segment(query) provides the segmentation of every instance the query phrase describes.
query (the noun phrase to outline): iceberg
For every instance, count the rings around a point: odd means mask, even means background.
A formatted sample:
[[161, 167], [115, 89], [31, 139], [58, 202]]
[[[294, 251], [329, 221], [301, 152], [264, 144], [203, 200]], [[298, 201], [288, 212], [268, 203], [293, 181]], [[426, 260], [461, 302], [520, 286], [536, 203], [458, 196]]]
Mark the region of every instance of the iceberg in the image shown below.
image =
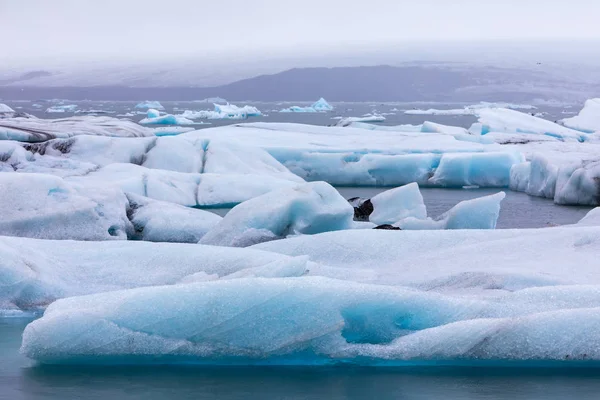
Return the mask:
[[256, 107], [247, 105], [243, 107], [239, 107], [228, 103], [224, 105], [214, 104], [214, 111], [207, 110], [197, 111], [186, 110], [179, 116], [181, 117], [195, 120], [196, 119], [223, 119], [244, 120], [250, 117], [255, 117], [263, 115]]
[[470, 130], [471, 133], [484, 135], [490, 132], [519, 133], [524, 133], [542, 135], [546, 135], [558, 138], [564, 141], [573, 140], [582, 142], [588, 139], [588, 135], [583, 133], [531, 115], [508, 109], [496, 109], [484, 108], [476, 110], [476, 114], [479, 120], [478, 124], [474, 125]]
[[198, 243], [223, 246], [244, 247], [263, 242], [283, 238], [290, 235], [303, 234], [314, 234], [334, 230], [348, 229], [353, 223], [353, 209], [347, 201], [332, 187], [324, 182], [314, 182], [298, 186], [294, 188], [277, 190], [244, 202], [234, 208], [211, 230]]
[[581, 226], [600, 226], [600, 207], [596, 207], [587, 213], [585, 217], [580, 220], [576, 225]]
[[486, 109], [494, 109], [499, 108], [515, 110], [534, 110], [538, 108], [532, 105], [508, 103], [504, 103], [502, 102], [498, 103], [480, 102], [482, 103], [467, 106], [461, 109], [427, 109], [425, 110], [421, 109], [405, 110], [405, 114], [412, 115], [444, 115], [449, 116], [476, 115], [477, 110]]
[[108, 240], [115, 239], [125, 239], [132, 230], [132, 226], [126, 215], [128, 200], [122, 192], [106, 187], [102, 188], [76, 187], [58, 177], [32, 173], [28, 174], [0, 173], [0, 234], [5, 235], [45, 239]]
[[505, 197], [505, 193], [501, 192], [494, 195], [487, 196], [461, 202], [436, 220], [420, 218], [413, 216], [397, 221], [394, 225], [399, 227], [403, 230], [465, 229], [495, 229], [500, 210], [500, 204]]
[[58, 300], [48, 307], [43, 317], [28, 325], [23, 334], [22, 353], [44, 364], [129, 364], [152, 363], [169, 364], [184, 363], [228, 365], [317, 365], [350, 364], [382, 366], [449, 365], [488, 365], [504, 361], [557, 362], [562, 366], [600, 360], [600, 333], [600, 291], [597, 285], [573, 289], [553, 288], [517, 292], [495, 301], [480, 299], [465, 299], [395, 287], [363, 284], [316, 277], [293, 278], [254, 278], [212, 281], [157, 287], [148, 287]]
[[340, 119], [336, 124], [336, 126], [346, 127], [354, 123], [368, 123], [379, 122], [383, 122], [387, 119], [383, 115], [373, 114], [368, 114], [361, 117], [349, 117]]
[[418, 186], [415, 182], [407, 185], [386, 191], [379, 194], [370, 199], [374, 211], [369, 215], [369, 221], [377, 225], [393, 224], [408, 217], [413, 217], [419, 219], [425, 219], [428, 215]]
[[50, 107], [46, 109], [46, 113], [57, 113], [74, 112], [78, 107], [77, 105], [73, 104], [69, 105], [57, 105]]
[[137, 124], [131, 121], [104, 116], [77, 116], [68, 118], [45, 120], [47, 119], [27, 118], [7, 118], [0, 120], [0, 140], [14, 140], [24, 142], [41, 142], [57, 138], [68, 138], [81, 135], [85, 135], [119, 137], [136, 137], [153, 136], [152, 131]]
[[12, 108], [5, 104], [1, 103], [0, 104], [0, 114], [11, 114], [16, 112], [12, 109]]
[[131, 239], [155, 242], [196, 243], [211, 229], [221, 221], [221, 217], [211, 212], [185, 207], [171, 203], [153, 200], [143, 197], [129, 194], [128, 198], [129, 202], [128, 216], [132, 223], [134, 230]]
[[296, 276], [304, 274], [310, 267], [307, 257], [290, 257], [268, 252], [247, 249], [223, 248], [193, 244], [165, 243], [152, 243], [137, 241], [104, 241], [100, 242], [43, 240], [14, 237], [0, 237], [0, 280], [2, 287], [0, 294], [0, 310], [11, 310], [23, 312], [36, 312], [60, 298], [147, 286], [170, 285], [212, 279], [231, 279], [244, 274], [248, 276]]
[[325, 112], [332, 111], [333, 107], [323, 98], [320, 98], [318, 101], [307, 107], [293, 106], [288, 108], [282, 109], [278, 112], [286, 113], [288, 112], [301, 113], [310, 113]]
[[147, 113], [146, 114], [148, 119], [153, 118], [158, 118], [160, 115], [160, 111], [159, 111], [155, 109], [148, 109]]
[[317, 111], [331, 111], [334, 109], [333, 108], [325, 99], [321, 97], [321, 98], [314, 103], [313, 103], [311, 107]]
[[154, 115], [154, 110], [149, 110], [148, 117], [143, 119], [139, 121], [140, 124], [145, 125], [191, 125], [195, 122], [182, 116], [179, 116], [168, 114], [160, 116], [152, 117], [149, 115]]
[[144, 101], [139, 103], [135, 106], [135, 108], [142, 109], [149, 109], [164, 110], [164, 108], [159, 101]]
[[566, 127], [587, 133], [592, 133], [600, 131], [600, 98], [594, 98], [586, 101], [584, 106], [577, 116], [564, 119], [560, 121]]
[[[334, 127], [324, 127], [296, 124], [266, 123], [253, 123], [216, 128], [211, 128], [183, 134], [187, 139], [202, 140], [219, 139], [262, 148], [295, 174], [308, 181], [325, 181], [333, 185], [346, 186], [400, 186], [414, 182], [424, 185], [444, 187], [461, 187], [467, 185], [476, 185], [484, 187], [508, 187], [512, 165], [525, 161], [520, 151], [513, 148], [507, 149], [498, 144], [459, 140], [451, 135], [405, 131], [374, 130], [365, 134], [365, 129]], [[452, 179], [441, 178], [447, 169], [438, 167], [446, 156], [462, 164], [460, 171], [453, 170]], [[454, 162], [443, 165], [451, 166]]]

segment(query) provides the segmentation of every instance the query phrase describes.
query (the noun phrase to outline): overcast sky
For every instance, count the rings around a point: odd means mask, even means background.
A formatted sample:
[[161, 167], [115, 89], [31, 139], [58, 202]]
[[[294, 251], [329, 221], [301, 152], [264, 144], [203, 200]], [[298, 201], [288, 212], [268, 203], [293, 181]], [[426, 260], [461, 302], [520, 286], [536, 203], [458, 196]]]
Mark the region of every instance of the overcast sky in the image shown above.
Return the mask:
[[384, 45], [408, 42], [516, 39], [520, 40], [565, 38], [600, 39], [600, 1], [596, 0], [374, 0], [224, 0], [0, 0], [0, 35], [3, 58], [14, 63], [29, 59], [117, 58], [130, 59], [177, 55], [212, 56], [246, 53], [292, 54], [296, 53], [351, 49], [355, 46]]

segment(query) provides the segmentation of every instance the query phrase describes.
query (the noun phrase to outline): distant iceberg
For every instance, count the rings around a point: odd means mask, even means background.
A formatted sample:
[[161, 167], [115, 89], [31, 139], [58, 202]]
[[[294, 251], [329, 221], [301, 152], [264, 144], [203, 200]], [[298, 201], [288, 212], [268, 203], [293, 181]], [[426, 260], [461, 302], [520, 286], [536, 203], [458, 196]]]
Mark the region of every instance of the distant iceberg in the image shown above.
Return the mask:
[[292, 106], [288, 108], [280, 110], [280, 112], [287, 113], [287, 112], [302, 113], [310, 113], [323, 112], [332, 111], [333, 107], [323, 98], [320, 98], [319, 100], [308, 107]]
[[404, 113], [408, 115], [445, 115], [449, 116], [472, 115], [478, 110], [490, 108], [502, 108], [514, 110], [533, 110], [537, 109], [535, 106], [522, 104], [502, 103], [503, 102], [498, 103], [480, 102], [482, 103], [467, 106], [461, 109], [418, 109], [406, 110]]
[[46, 109], [46, 113], [57, 113], [74, 112], [78, 107], [77, 105], [71, 104], [69, 105], [57, 105], [50, 107]]
[[202, 110], [198, 111], [186, 110], [180, 116], [184, 118], [193, 119], [226, 119], [243, 120], [252, 117], [262, 116], [261, 111], [256, 107], [247, 105], [243, 107], [239, 107], [228, 103], [223, 105], [214, 103], [214, 110]]
[[15, 111], [10, 107], [5, 104], [1, 103], [0, 104], [0, 114], [9, 113], [14, 113]]
[[340, 126], [344, 127], [349, 125], [353, 123], [374, 123], [383, 122], [387, 119], [383, 115], [375, 114], [368, 114], [361, 117], [349, 117], [341, 119], [336, 123], [336, 126]]
[[600, 98], [586, 100], [584, 107], [578, 115], [573, 117], [564, 119], [560, 121], [565, 127], [588, 133], [592, 133], [600, 130]]
[[200, 100], [195, 100], [192, 102], [199, 103], [227, 103], [229, 102], [225, 99], [220, 97], [212, 97], [204, 99]]
[[159, 101], [145, 101], [138, 103], [135, 107], [135, 108], [144, 109], [148, 109], [150, 108], [160, 110], [164, 110], [164, 108]]
[[148, 109], [146, 118], [142, 119], [139, 123], [145, 125], [191, 125], [195, 122], [182, 116], [178, 116], [167, 114], [161, 116], [159, 111], [155, 109]]

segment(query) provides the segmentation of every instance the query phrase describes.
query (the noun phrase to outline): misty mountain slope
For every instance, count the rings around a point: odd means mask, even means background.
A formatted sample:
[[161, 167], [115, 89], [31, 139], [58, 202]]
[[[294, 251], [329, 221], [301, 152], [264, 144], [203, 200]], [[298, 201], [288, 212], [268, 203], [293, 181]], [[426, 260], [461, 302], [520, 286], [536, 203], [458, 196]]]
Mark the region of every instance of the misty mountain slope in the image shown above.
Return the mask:
[[[486, 67], [461, 64], [443, 64], [421, 63], [401, 66], [386, 66], [318, 68], [297, 68], [270, 75], [262, 75], [219, 86], [210, 87], [178, 86], [175, 79], [172, 86], [138, 87], [128, 84], [82, 86], [70, 85], [46, 87], [21, 84], [17, 81], [2, 85], [0, 81], [0, 98], [13, 99], [62, 98], [77, 100], [140, 100], [144, 99], [175, 100], [194, 100], [218, 96], [233, 101], [249, 100], [262, 101], [281, 101], [285, 100], [310, 101], [323, 97], [331, 101], [455, 101], [504, 100], [529, 101], [536, 98], [580, 101], [593, 96], [600, 91], [600, 83], [593, 83], [533, 66], [529, 69]], [[147, 81], [146, 77], [140, 76], [139, 81]]]

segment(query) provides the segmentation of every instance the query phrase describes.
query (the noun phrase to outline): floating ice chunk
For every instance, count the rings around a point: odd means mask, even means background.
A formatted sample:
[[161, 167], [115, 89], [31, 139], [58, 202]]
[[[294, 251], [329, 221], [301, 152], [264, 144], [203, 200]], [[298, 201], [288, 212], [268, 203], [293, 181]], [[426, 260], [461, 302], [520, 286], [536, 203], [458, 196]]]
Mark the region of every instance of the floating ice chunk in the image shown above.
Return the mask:
[[263, 115], [258, 108], [251, 106], [247, 105], [241, 108], [232, 104], [228, 103], [224, 105], [218, 104], [214, 104], [215, 110], [218, 113], [224, 116], [223, 118], [232, 119], [245, 119], [249, 117], [258, 116]]
[[313, 103], [311, 107], [315, 110], [318, 111], [333, 111], [333, 107], [323, 98], [321, 98], [314, 103]]
[[15, 112], [12, 108], [5, 104], [1, 103], [0, 104], [0, 114], [10, 113], [14, 113]]
[[128, 202], [124, 194], [109, 187], [100, 189], [73, 186], [58, 177], [41, 174], [28, 174], [0, 173], [0, 234], [4, 235], [48, 239], [106, 240], [111, 239], [125, 239], [132, 228], [126, 214]]
[[69, 105], [57, 105], [50, 107], [46, 109], [46, 113], [57, 113], [74, 112], [78, 107], [77, 105], [73, 104]]
[[596, 287], [535, 289], [492, 301], [454, 298], [437, 294], [381, 285], [369, 285], [315, 277], [270, 279], [260, 278], [209, 281], [188, 284], [143, 288], [62, 299], [50, 305], [43, 316], [25, 328], [21, 350], [25, 355], [42, 363], [53, 364], [69, 363], [82, 364], [192, 363], [230, 365], [327, 365], [342, 363], [388, 366], [429, 364], [433, 365], [485, 361], [520, 360], [538, 363], [542, 361], [579, 362], [600, 359], [600, 290]]
[[159, 101], [145, 101], [138, 103], [135, 107], [135, 108], [144, 109], [151, 109], [164, 110], [164, 108]]
[[[194, 121], [181, 116], [179, 116], [168, 114], [161, 116], [154, 117], [150, 117], [149, 115], [154, 115], [150, 110], [148, 113], [148, 117], [143, 119], [139, 121], [140, 124], [147, 125], [193, 125]], [[152, 110], [153, 111], [157, 110]]]
[[195, 100], [192, 102], [201, 103], [228, 103], [226, 99], [219, 97], [210, 97], [205, 99], [199, 100]]
[[0, 280], [3, 288], [0, 292], [0, 310], [12, 310], [33, 311], [44, 307], [58, 298], [145, 286], [168, 285], [199, 280], [201, 273], [217, 279], [224, 277], [235, 278], [234, 274], [248, 268], [247, 276], [287, 276], [296, 276], [309, 268], [305, 257], [293, 258], [263, 251], [172, 243], [150, 243], [138, 241], [109, 241], [95, 242], [42, 240], [14, 237], [0, 237]]
[[149, 108], [147, 112], [147, 118], [158, 118], [160, 115], [160, 111], [156, 110], [157, 109], [153, 109]]
[[368, 123], [379, 122], [383, 122], [387, 119], [383, 115], [373, 114], [369, 114], [361, 117], [350, 117], [344, 118], [340, 120], [336, 123], [336, 126], [346, 127], [354, 123]]
[[214, 111], [207, 110], [197, 111], [185, 110], [181, 116], [182, 117], [192, 119], [226, 119], [243, 120], [252, 117], [262, 116], [261, 111], [255, 107], [247, 105], [243, 107], [239, 107], [228, 103], [224, 105], [214, 104]]
[[441, 109], [429, 109], [425, 110], [421, 109], [406, 110], [404, 113], [408, 115], [473, 115], [474, 111], [468, 108], [462, 109], [449, 109], [445, 110]]
[[370, 199], [373, 206], [373, 211], [369, 217], [369, 221], [377, 225], [392, 224], [403, 219], [410, 217], [414, 217], [418, 219], [425, 219], [427, 216], [426, 208], [417, 183], [413, 183], [383, 192]]
[[592, 133], [596, 131], [600, 131], [600, 97], [595, 99], [586, 100], [584, 107], [577, 116], [561, 120], [560, 122], [567, 127], [588, 133]]
[[[159, 137], [166, 136], [176, 136], [188, 132], [196, 130], [192, 127], [171, 126], [166, 127], [159, 127], [153, 129], [154, 134]], [[211, 124], [206, 122], [199, 122], [201, 123], [196, 122], [195, 125]]]
[[66, 118], [50, 120], [33, 118], [12, 118], [2, 119], [0, 123], [0, 140], [14, 140], [26, 142], [39, 142], [57, 138], [67, 138], [75, 136], [84, 135], [121, 137], [134, 137], [153, 136], [152, 131], [137, 124], [131, 121], [103, 116], [78, 116]]
[[500, 210], [500, 203], [505, 197], [505, 193], [501, 192], [496, 194], [475, 199], [461, 202], [436, 220], [426, 219], [428, 220], [412, 217], [399, 221], [395, 225], [404, 230], [421, 230], [444, 229], [495, 229]]
[[587, 135], [583, 133], [531, 115], [512, 110], [499, 108], [497, 109], [480, 109], [476, 111], [479, 121], [478, 125], [473, 126], [470, 130], [473, 133], [479, 133], [484, 135], [490, 132], [519, 133], [524, 133], [546, 135], [558, 138], [562, 140], [576, 140], [581, 142], [587, 140]]
[[310, 113], [323, 112], [332, 111], [333, 108], [325, 99], [321, 98], [318, 101], [307, 107], [294, 106], [288, 107], [290, 108], [281, 109], [280, 112], [287, 113], [287, 112], [304, 113]]
[[467, 135], [470, 133], [466, 129], [459, 127], [450, 126], [426, 121], [421, 126], [421, 132], [428, 133], [435, 133], [455, 135]]
[[129, 216], [134, 228], [133, 239], [155, 242], [197, 243], [206, 233], [221, 221], [221, 217], [211, 212], [185, 207], [175, 204], [153, 200], [135, 195], [128, 195], [130, 209]]
[[203, 237], [199, 243], [226, 246], [243, 247], [296, 234], [313, 234], [335, 230], [348, 229], [353, 223], [353, 209], [347, 201], [331, 186], [323, 182], [313, 182], [289, 189], [283, 189], [274, 191], [247, 201], [233, 208], [220, 223]]

